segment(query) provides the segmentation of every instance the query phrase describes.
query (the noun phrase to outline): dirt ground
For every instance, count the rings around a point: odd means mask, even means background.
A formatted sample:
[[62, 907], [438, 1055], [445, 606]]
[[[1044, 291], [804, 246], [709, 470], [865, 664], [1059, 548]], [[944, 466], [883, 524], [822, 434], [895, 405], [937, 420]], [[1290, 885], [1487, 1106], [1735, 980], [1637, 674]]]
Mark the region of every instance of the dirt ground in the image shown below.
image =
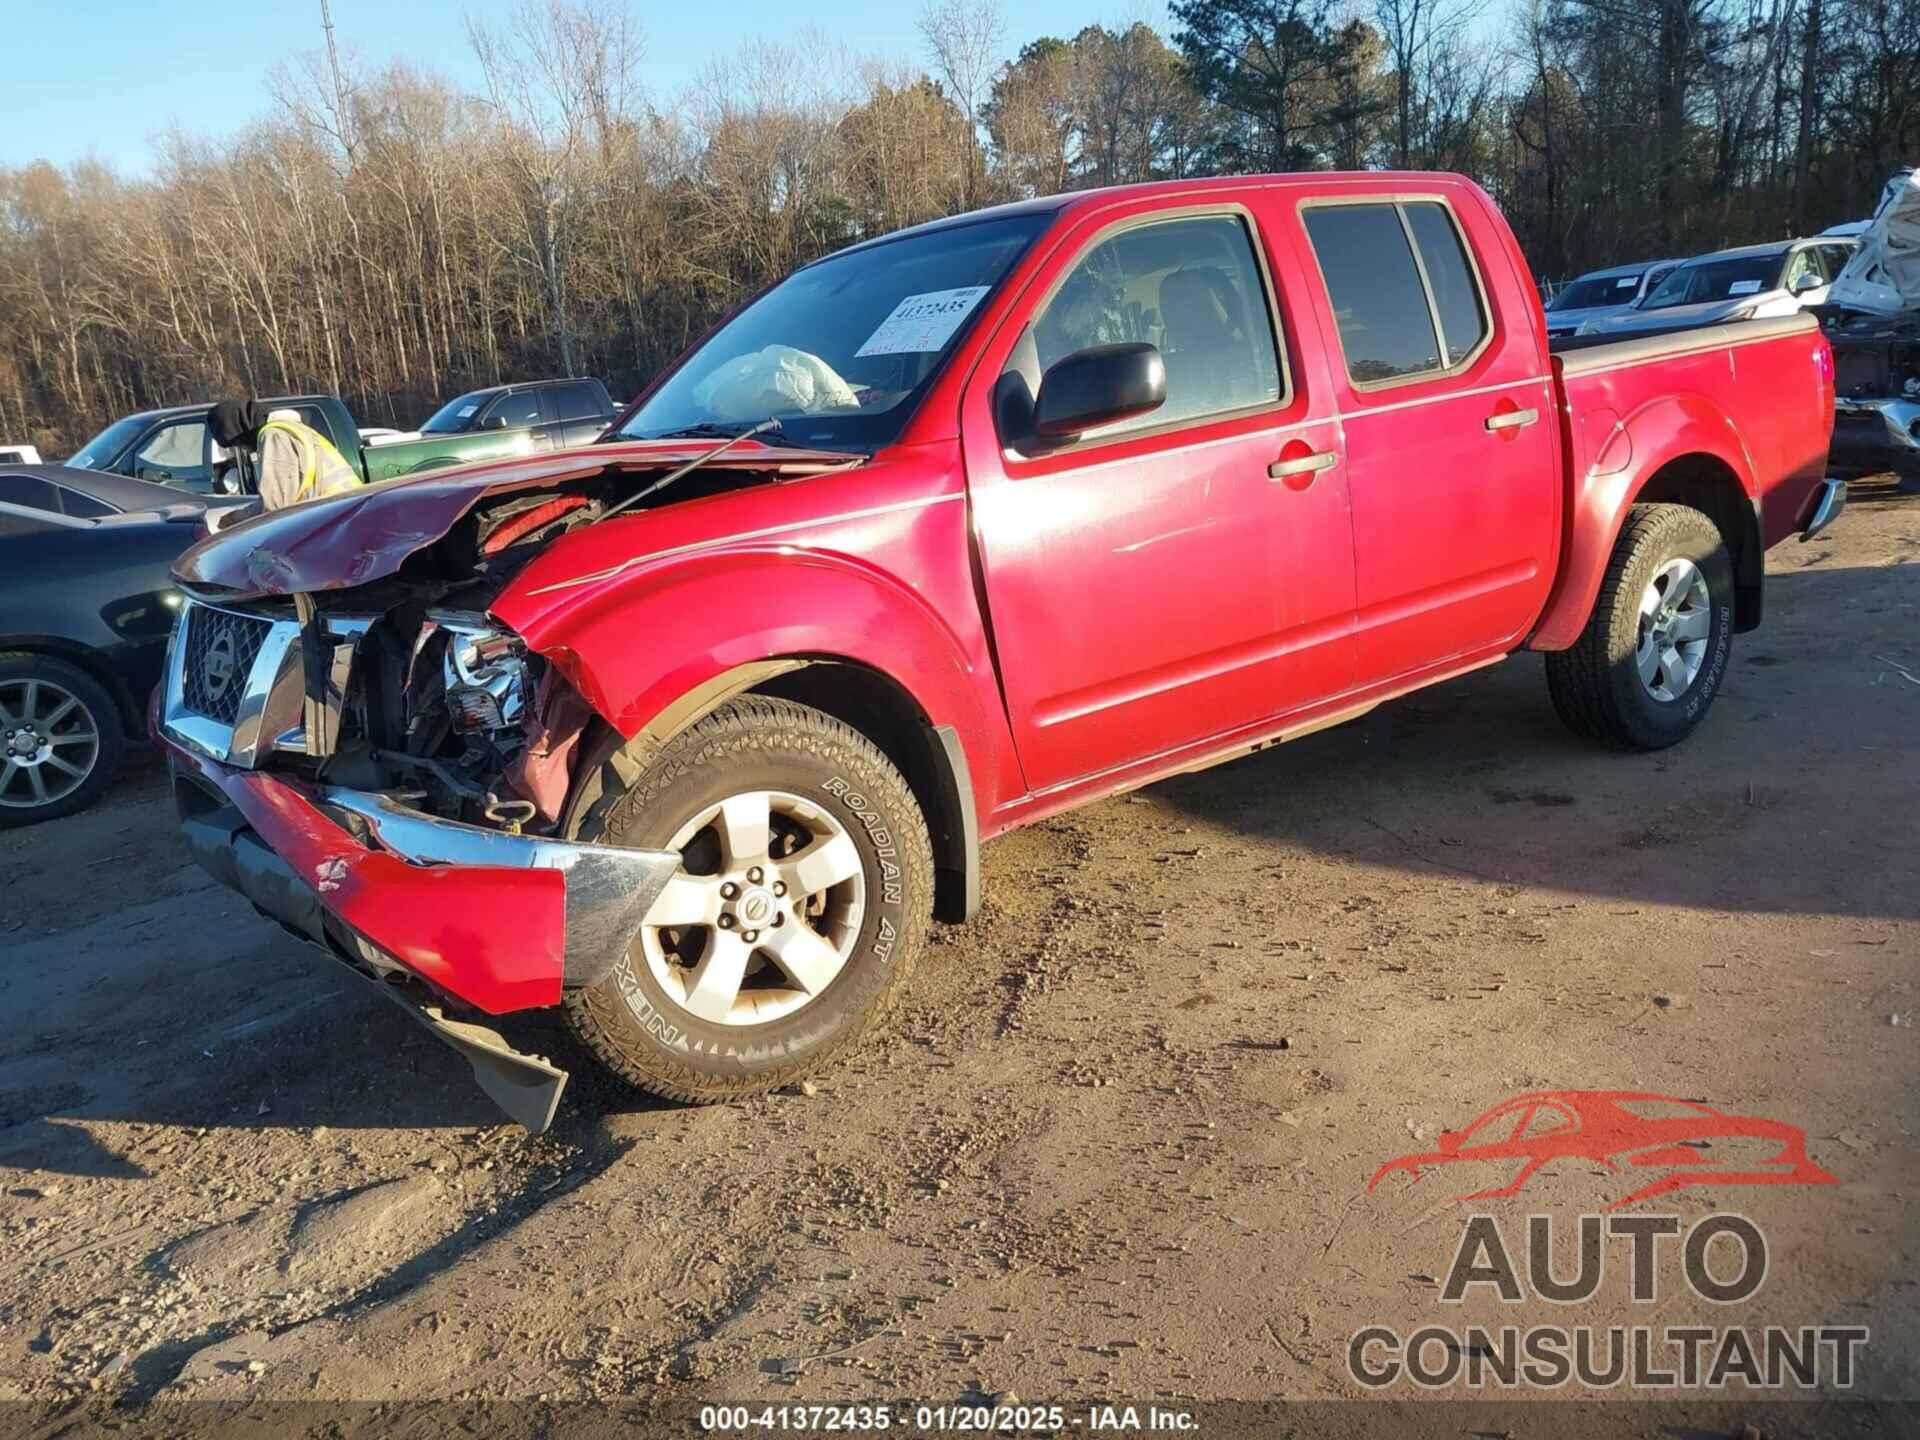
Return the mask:
[[[556, 1023], [515, 1033], [575, 1071], [555, 1131], [537, 1141], [499, 1120], [460, 1062], [344, 970], [305, 951], [187, 863], [151, 764], [90, 815], [0, 836], [0, 1400], [124, 1402], [183, 1395], [398, 1400], [421, 1398], [956, 1402], [999, 1394], [1069, 1404], [1356, 1398], [1346, 1339], [1364, 1325], [1731, 1323], [1870, 1326], [1855, 1394], [1920, 1399], [1916, 1121], [1920, 879], [1920, 501], [1860, 492], [1833, 534], [1772, 552], [1765, 627], [1738, 640], [1723, 696], [1695, 739], [1662, 755], [1601, 754], [1562, 732], [1530, 655], [1379, 710], [1363, 721], [1014, 834], [988, 847], [985, 914], [939, 934], [885, 1035], [802, 1091], [698, 1110], [651, 1104], [599, 1080]], [[1769, 1244], [1765, 1285], [1741, 1306], [1708, 1306], [1665, 1264], [1657, 1305], [1635, 1303], [1619, 1266], [1584, 1305], [1439, 1299], [1468, 1211], [1495, 1213], [1513, 1238], [1535, 1212], [1572, 1225], [1646, 1181], [1586, 1160], [1550, 1163], [1513, 1197], [1451, 1203], [1514, 1178], [1515, 1160], [1367, 1186], [1377, 1167], [1534, 1090], [1653, 1092], [1798, 1126], [1837, 1186], [1696, 1184], [1627, 1211], [1750, 1216]]]

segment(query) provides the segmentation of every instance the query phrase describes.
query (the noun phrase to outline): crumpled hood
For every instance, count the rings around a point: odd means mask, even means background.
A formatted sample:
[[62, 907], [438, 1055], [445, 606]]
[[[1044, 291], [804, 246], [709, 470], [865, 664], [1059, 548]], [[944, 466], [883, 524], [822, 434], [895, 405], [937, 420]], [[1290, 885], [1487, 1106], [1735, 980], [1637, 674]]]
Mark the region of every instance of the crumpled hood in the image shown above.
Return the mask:
[[[713, 449], [717, 442], [702, 439], [607, 445], [433, 471], [417, 477], [388, 481], [266, 513], [201, 540], [179, 557], [173, 572], [181, 584], [235, 599], [351, 588], [395, 573], [409, 556], [445, 537], [462, 518], [484, 500], [522, 490], [549, 488], [619, 470], [643, 473], [670, 469]], [[797, 475], [846, 465], [854, 458], [845, 453], [759, 445], [749, 440], [709, 463], [716, 469], [761, 469]]]

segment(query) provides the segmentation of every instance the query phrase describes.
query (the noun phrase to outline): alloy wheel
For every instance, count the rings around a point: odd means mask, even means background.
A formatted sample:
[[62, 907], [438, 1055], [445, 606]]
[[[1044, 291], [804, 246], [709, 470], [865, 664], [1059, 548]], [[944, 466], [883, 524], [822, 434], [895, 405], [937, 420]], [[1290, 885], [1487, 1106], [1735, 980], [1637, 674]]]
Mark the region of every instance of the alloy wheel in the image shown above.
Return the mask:
[[793, 1013], [817, 999], [844, 969], [860, 932], [866, 904], [865, 875], [859, 851], [847, 830], [823, 806], [782, 791], [752, 791], [734, 795], [690, 818], [665, 848], [681, 853], [682, 864], [649, 910], [636, 942], [652, 975], [671, 1000], [709, 1024], [758, 1025]]
[[79, 698], [55, 681], [27, 677], [0, 682], [0, 807], [28, 810], [38, 809], [66, 798], [86, 781], [99, 761], [101, 743], [98, 722]]
[[1691, 560], [1676, 557], [1662, 565], [1650, 580], [1641, 597], [1635, 663], [1641, 683], [1651, 697], [1662, 702], [1678, 701], [1691, 688], [1705, 659], [1711, 626], [1711, 597], [1704, 574]]

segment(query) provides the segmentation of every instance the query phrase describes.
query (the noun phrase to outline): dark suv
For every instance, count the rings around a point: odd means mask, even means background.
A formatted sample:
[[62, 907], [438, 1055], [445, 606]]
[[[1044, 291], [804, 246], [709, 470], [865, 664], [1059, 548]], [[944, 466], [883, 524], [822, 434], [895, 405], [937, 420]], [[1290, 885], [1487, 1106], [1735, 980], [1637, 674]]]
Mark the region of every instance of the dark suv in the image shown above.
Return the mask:
[[605, 386], [597, 379], [575, 378], [511, 384], [468, 392], [442, 406], [419, 428], [422, 436], [458, 434], [487, 430], [532, 428], [537, 439], [550, 437], [551, 447], [557, 449], [591, 443], [611, 422], [615, 411]]

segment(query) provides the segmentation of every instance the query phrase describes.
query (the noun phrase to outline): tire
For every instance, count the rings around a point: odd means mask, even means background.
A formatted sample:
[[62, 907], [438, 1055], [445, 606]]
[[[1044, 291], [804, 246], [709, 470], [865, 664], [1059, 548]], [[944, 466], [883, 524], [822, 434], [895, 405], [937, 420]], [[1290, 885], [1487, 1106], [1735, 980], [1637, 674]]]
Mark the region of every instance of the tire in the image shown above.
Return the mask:
[[126, 751], [119, 707], [106, 689], [88, 673], [63, 661], [35, 654], [0, 653], [0, 829], [24, 826], [74, 813], [93, 804], [116, 776]]
[[[599, 983], [568, 991], [564, 1004], [573, 1032], [609, 1071], [640, 1089], [677, 1101], [703, 1103], [770, 1091], [814, 1072], [857, 1042], [899, 995], [927, 938], [934, 888], [931, 848], [923, 817], [903, 777], [874, 745], [847, 725], [816, 710], [784, 700], [751, 696], [728, 703], [672, 740], [630, 780], [621, 778], [617, 761], [601, 768], [606, 787], [578, 824], [580, 838], [638, 848], [679, 848], [687, 859], [630, 948]], [[766, 797], [772, 843], [761, 842], [765, 865], [749, 869], [754, 846], [744, 842], [745, 859], [731, 853], [730, 831], [728, 806], [755, 816], [758, 796]], [[820, 908], [803, 919], [794, 903], [814, 882], [800, 880], [799, 856], [821, 856], [817, 875], [846, 875], [805, 902]], [[729, 1004], [720, 960], [757, 936], [735, 998]], [[785, 944], [806, 966], [796, 968], [764, 947]], [[803, 981], [829, 971], [828, 952], [841, 957], [825, 983]], [[655, 923], [697, 913], [707, 918], [685, 924]]]
[[[1705, 717], [1725, 677], [1733, 633], [1734, 586], [1731, 560], [1719, 529], [1705, 513], [1677, 504], [1633, 505], [1617, 541], [1585, 630], [1572, 648], [1545, 656], [1550, 695], [1561, 720], [1576, 734], [1621, 749], [1658, 750], [1684, 740]], [[1685, 585], [1696, 602], [1669, 620], [1661, 619], [1675, 600], [1671, 593]], [[1652, 679], [1642, 678], [1650, 654], [1683, 654], [1677, 665], [1660, 659]], [[1642, 605], [1663, 584], [1665, 600], [1655, 604], [1648, 627], [1643, 627]], [[1691, 587], [1688, 566], [1704, 585], [1704, 602]], [[1705, 628], [1696, 654], [1692, 630]], [[1662, 636], [1689, 636], [1668, 646]]]

